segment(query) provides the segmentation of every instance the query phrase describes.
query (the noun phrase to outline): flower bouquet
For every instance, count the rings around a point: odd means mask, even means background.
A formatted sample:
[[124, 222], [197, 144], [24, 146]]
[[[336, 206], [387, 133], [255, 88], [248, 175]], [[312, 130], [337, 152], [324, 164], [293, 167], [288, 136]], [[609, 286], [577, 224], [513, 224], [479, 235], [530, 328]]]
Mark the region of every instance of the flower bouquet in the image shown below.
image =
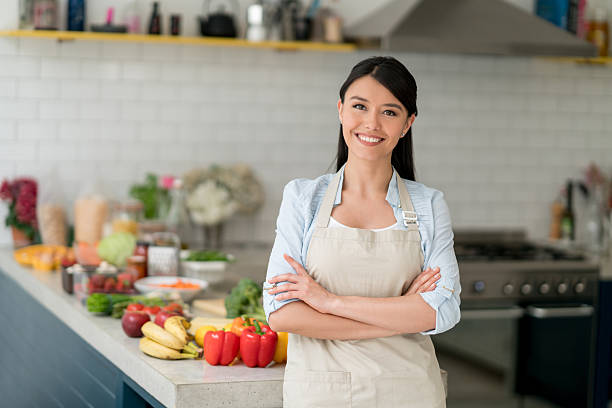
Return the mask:
[[34, 241], [38, 239], [38, 227], [36, 214], [37, 190], [37, 183], [34, 179], [28, 178], [18, 178], [11, 182], [5, 179], [0, 187], [0, 200], [8, 202], [9, 211], [5, 221], [5, 225], [12, 228], [14, 244], [16, 248], [22, 247], [30, 244]]
[[263, 187], [248, 165], [238, 164], [230, 166], [224, 166], [214, 165], [206, 169], [195, 169], [184, 175], [183, 179], [187, 197], [186, 204], [190, 213], [191, 218], [194, 223], [203, 227], [208, 246], [221, 248], [221, 224], [236, 213], [251, 214], [263, 205], [264, 196]]

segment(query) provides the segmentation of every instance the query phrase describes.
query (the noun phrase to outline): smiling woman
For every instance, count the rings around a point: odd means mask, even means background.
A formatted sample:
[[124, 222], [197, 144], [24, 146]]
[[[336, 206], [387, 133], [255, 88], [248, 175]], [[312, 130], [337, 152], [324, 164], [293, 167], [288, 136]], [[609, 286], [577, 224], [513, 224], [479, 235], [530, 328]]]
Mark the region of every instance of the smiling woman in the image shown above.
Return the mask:
[[264, 306], [271, 328], [290, 333], [283, 392], [284, 407], [445, 407], [445, 392], [433, 345], [428, 335], [448, 330], [459, 321], [459, 277], [449, 213], [442, 193], [414, 181], [411, 127], [416, 117], [416, 81], [399, 61], [389, 57], [373, 57], [356, 64], [341, 88], [338, 104], [340, 128], [336, 174], [324, 175], [314, 180], [297, 179], [286, 185], [277, 223], [277, 234], [270, 258], [264, 296]]

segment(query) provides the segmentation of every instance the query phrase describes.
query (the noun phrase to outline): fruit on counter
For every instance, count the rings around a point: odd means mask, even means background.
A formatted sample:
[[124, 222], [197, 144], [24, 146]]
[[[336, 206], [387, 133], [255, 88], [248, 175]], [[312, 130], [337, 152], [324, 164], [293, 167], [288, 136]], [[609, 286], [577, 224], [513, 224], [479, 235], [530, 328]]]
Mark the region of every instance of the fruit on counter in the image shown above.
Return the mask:
[[66, 246], [54, 245], [33, 245], [15, 250], [13, 254], [15, 261], [24, 266], [31, 267], [37, 270], [44, 271], [49, 271], [57, 269], [62, 265], [62, 260], [66, 259], [66, 262], [74, 262], [74, 253], [72, 249]]
[[98, 245], [97, 252], [101, 259], [119, 267], [125, 266], [127, 258], [133, 254], [136, 244], [136, 239], [134, 235], [126, 232], [118, 232], [111, 234], [101, 240]]
[[189, 341], [189, 336], [186, 330], [190, 327], [190, 323], [182, 316], [171, 316], [165, 320], [164, 325], [164, 329], [182, 341], [186, 343]]
[[167, 305], [162, 308], [163, 311], [172, 312], [176, 313], [183, 314], [183, 307], [178, 303], [174, 302]]
[[185, 347], [187, 343], [184, 339], [180, 339], [175, 336], [174, 335], [158, 325], [154, 323], [149, 321], [144, 324], [141, 329], [143, 334], [147, 337], [156, 342], [167, 347], [177, 350], [181, 350]]
[[143, 304], [137, 303], [131, 303], [126, 307], [126, 311], [143, 311], [145, 307]]
[[156, 316], [154, 323], [163, 328], [164, 326], [165, 321], [170, 317], [175, 316], [180, 316], [180, 314], [175, 312], [172, 312], [161, 310]]
[[198, 328], [195, 333], [195, 340], [197, 344], [201, 347], [205, 346], [204, 345], [204, 339], [207, 332], [212, 331], [217, 331], [217, 328], [213, 326], [209, 325], [203, 325]]
[[276, 348], [273, 360], [277, 363], [283, 363], [287, 361], [288, 334], [287, 332], [277, 332], [278, 339]]
[[127, 336], [132, 337], [142, 337], [143, 335], [141, 328], [145, 323], [150, 321], [150, 317], [147, 313], [139, 311], [128, 311], [123, 314], [121, 321], [122, 327]]
[[143, 311], [147, 313], [153, 318], [159, 313], [161, 309], [160, 306], [156, 305], [154, 306], [145, 306], [143, 309]]
[[262, 302], [262, 290], [261, 286], [251, 279], [243, 278], [238, 283], [231, 291], [229, 295], [225, 299], [225, 303], [227, 315], [228, 318], [235, 318], [242, 315], [246, 315], [249, 317], [256, 318], [257, 320], [265, 322], [266, 320]]
[[240, 338], [233, 333], [222, 330], [210, 331], [206, 333], [204, 340], [204, 357], [209, 364], [214, 365], [221, 365], [226, 366], [231, 364], [237, 356], [240, 345]]
[[240, 337], [245, 329], [254, 324], [253, 319], [249, 318], [245, 315], [239, 317], [236, 317], [234, 320], [231, 325], [230, 331], [231, 331]]
[[199, 354], [198, 350], [191, 352], [185, 351], [181, 352], [172, 348], [162, 345], [151, 339], [147, 337], [141, 337], [139, 344], [139, 349], [147, 355], [161, 359], [171, 360], [186, 359], [193, 359], [198, 358]]
[[245, 364], [249, 367], [266, 367], [272, 361], [275, 354], [278, 338], [277, 333], [273, 331], [266, 325], [260, 326], [259, 322], [255, 320], [253, 325], [244, 330], [240, 339], [240, 355]]

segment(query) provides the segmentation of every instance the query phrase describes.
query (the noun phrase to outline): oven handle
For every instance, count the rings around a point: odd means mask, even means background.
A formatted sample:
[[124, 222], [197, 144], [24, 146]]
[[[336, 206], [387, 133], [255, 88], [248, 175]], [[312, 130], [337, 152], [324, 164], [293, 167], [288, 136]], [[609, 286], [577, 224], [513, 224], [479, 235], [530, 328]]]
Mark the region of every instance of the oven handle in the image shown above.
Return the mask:
[[518, 319], [523, 316], [524, 312], [523, 308], [516, 306], [512, 307], [506, 308], [477, 309], [461, 310], [461, 320], [474, 320], [497, 319]]
[[584, 304], [583, 305], [572, 307], [549, 307], [527, 306], [527, 314], [532, 317], [540, 319], [563, 317], [587, 317], [593, 315], [594, 311], [593, 306]]

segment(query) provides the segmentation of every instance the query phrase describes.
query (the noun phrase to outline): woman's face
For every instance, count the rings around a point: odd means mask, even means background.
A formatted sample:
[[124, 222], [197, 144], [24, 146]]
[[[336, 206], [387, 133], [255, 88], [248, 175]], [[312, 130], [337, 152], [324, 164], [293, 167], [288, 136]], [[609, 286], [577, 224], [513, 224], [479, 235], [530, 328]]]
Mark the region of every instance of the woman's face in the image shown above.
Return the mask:
[[408, 112], [402, 104], [391, 92], [372, 77], [368, 75], [355, 80], [345, 92], [344, 103], [339, 99], [338, 103], [339, 117], [342, 124], [344, 139], [348, 147], [349, 154], [367, 160], [378, 160], [389, 157], [400, 139], [408, 130], [415, 119], [414, 115], [408, 116]]

